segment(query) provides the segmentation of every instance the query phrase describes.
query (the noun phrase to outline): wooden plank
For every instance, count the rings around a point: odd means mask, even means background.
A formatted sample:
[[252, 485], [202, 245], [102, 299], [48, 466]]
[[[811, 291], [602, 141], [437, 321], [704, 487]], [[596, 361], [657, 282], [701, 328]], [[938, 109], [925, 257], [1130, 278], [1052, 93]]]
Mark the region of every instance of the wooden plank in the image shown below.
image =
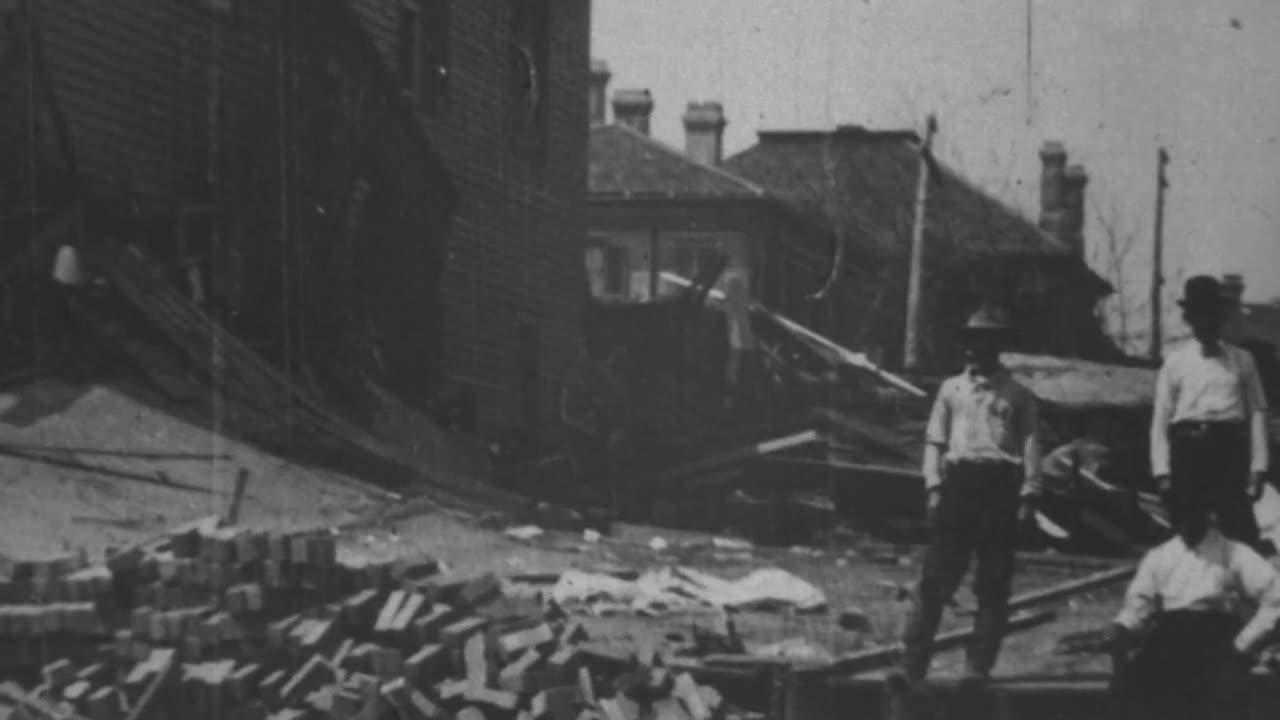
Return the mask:
[[177, 666], [175, 653], [165, 653], [160, 665], [156, 670], [155, 676], [137, 703], [131, 710], [126, 720], [139, 720], [147, 710], [162, 686], [169, 678]]
[[917, 481], [923, 484], [923, 475], [917, 470], [886, 465], [858, 463], [828, 458], [810, 458], [783, 456], [769, 456], [764, 458], [767, 462], [776, 464], [798, 466], [825, 467], [835, 470], [842, 470], [895, 479]]
[[668, 482], [690, 475], [708, 471], [755, 457], [767, 456], [773, 453], [823, 441], [822, 435], [815, 430], [811, 429], [789, 435], [735, 448], [704, 459], [682, 465], [663, 472], [653, 478], [657, 482]]
[[[841, 656], [831, 663], [819, 668], [798, 670], [796, 674], [838, 675], [843, 674], [850, 675], [884, 667], [898, 660], [901, 656], [902, 648], [901, 644], [892, 644], [873, 648]], [[1056, 613], [1049, 611], [1016, 613], [1007, 622], [1006, 633], [1016, 632], [1041, 625], [1055, 619]], [[934, 645], [935, 652], [942, 652], [962, 645], [970, 640], [976, 633], [972, 627], [941, 634], [935, 638]]]
[[[753, 303], [751, 309], [768, 317], [798, 338], [803, 339], [835, 356], [842, 363], [872, 373], [883, 381], [915, 396], [923, 398], [928, 396], [926, 392], [902, 378], [887, 372], [870, 361], [865, 354], [852, 351], [782, 315], [771, 310], [758, 303]], [[692, 281], [675, 273], [664, 271], [660, 274], [662, 279], [685, 288], [693, 287]], [[711, 289], [707, 297], [722, 303], [725, 297], [722, 291]]]
[[238, 522], [241, 508], [250, 477], [250, 472], [246, 469], [242, 468], [237, 472], [236, 482], [232, 498], [226, 516], [226, 521], [228, 525], [234, 525]]
[[27, 717], [38, 718], [45, 720], [88, 720], [76, 712], [63, 710], [46, 701], [27, 693], [14, 683], [0, 683], [0, 699], [14, 706], [16, 710]]
[[1084, 577], [1014, 596], [1009, 603], [1010, 611], [1017, 610], [1065, 598], [1078, 594], [1102, 589], [1131, 580], [1138, 568], [1133, 564], [1092, 574]]

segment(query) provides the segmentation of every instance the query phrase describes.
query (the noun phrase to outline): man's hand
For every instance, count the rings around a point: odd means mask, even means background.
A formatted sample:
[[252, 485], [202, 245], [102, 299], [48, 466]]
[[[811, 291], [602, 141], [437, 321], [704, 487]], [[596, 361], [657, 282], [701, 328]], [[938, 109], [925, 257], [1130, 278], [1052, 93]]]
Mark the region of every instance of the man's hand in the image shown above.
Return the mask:
[[1157, 492], [1162, 495], [1167, 494], [1171, 489], [1171, 484], [1170, 477], [1168, 474], [1156, 475], [1154, 479]]
[[936, 527], [938, 522], [939, 510], [942, 496], [940, 487], [934, 487], [929, 489], [927, 494], [926, 517], [930, 526]]
[[1100, 645], [1103, 650], [1113, 655], [1127, 653], [1131, 644], [1131, 635], [1128, 628], [1118, 623], [1111, 623], [1103, 632]]
[[1131, 632], [1124, 626], [1118, 623], [1113, 623], [1104, 631], [1100, 649], [1111, 657], [1113, 673], [1122, 675], [1127, 665], [1134, 642]]
[[1266, 473], [1255, 471], [1250, 474], [1249, 481], [1247, 487], [1247, 492], [1250, 499], [1255, 502], [1261, 498], [1263, 494], [1266, 481]]

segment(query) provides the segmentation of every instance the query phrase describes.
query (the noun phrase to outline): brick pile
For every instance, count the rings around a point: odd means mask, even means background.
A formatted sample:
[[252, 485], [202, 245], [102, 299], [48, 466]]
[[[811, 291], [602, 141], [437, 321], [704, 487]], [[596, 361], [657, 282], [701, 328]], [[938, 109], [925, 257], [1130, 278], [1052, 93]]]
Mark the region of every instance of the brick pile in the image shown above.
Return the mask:
[[656, 654], [591, 640], [580, 625], [532, 600], [506, 597], [496, 576], [455, 577], [442, 575], [434, 558], [414, 557], [375, 561], [338, 558], [335, 537], [326, 531], [266, 532], [222, 525], [212, 519], [181, 528], [156, 540], [113, 552], [94, 565], [81, 556], [19, 566], [0, 585], [0, 645], [7, 649], [0, 673], [25, 679], [28, 691], [13, 683], [0, 685], [0, 703], [21, 704], [27, 717], [103, 720], [180, 717], [186, 720], [352, 720], [411, 719], [630, 720], [649, 716], [666, 720], [712, 720], [729, 712], [716, 691], [671, 668]]

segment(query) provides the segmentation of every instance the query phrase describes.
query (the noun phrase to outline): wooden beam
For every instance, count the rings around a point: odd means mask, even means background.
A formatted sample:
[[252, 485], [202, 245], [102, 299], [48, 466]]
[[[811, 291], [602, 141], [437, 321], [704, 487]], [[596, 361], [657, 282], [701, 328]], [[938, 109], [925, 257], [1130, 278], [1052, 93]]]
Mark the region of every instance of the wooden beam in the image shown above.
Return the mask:
[[126, 720], [139, 720], [147, 710], [162, 686], [166, 682], [177, 666], [174, 656], [170, 654], [163, 665], [157, 669], [157, 673], [134, 707], [130, 711]]
[[[841, 656], [829, 665], [812, 670], [799, 670], [798, 674], [841, 675], [852, 675], [882, 668], [895, 662], [902, 656], [902, 644], [892, 644], [873, 648]], [[1052, 611], [1019, 612], [1010, 618], [1006, 627], [1006, 633], [1012, 633], [1038, 626], [1056, 619], [1056, 613]], [[934, 652], [940, 652], [956, 648], [971, 640], [975, 634], [975, 628], [967, 628], [938, 635], [934, 641]]]
[[824, 439], [816, 430], [807, 430], [790, 435], [736, 448], [705, 459], [685, 464], [661, 473], [653, 479], [664, 482], [719, 468], [723, 466], [761, 456], [766, 456], [784, 450], [820, 442]]
[[923, 485], [923, 475], [917, 470], [884, 465], [857, 463], [833, 459], [780, 456], [771, 456], [765, 458], [768, 462], [787, 465], [826, 467], [835, 470], [839, 470], [891, 477], [898, 479], [919, 481]]
[[[804, 340], [832, 355], [839, 363], [872, 373], [883, 381], [917, 397], [928, 397], [927, 393], [903, 378], [888, 372], [870, 361], [864, 353], [857, 353], [758, 303], [752, 303], [752, 310], [768, 317], [796, 337]], [[662, 271], [661, 278], [680, 287], [689, 288], [694, 284], [690, 279], [669, 271]], [[712, 289], [708, 294], [708, 299], [721, 304], [726, 298], [721, 291]]]
[[250, 473], [247, 469], [241, 468], [238, 473], [232, 498], [227, 512], [226, 521], [227, 525], [235, 525], [238, 521], [242, 503], [250, 477]]
[[937, 128], [936, 118], [932, 114], [927, 117], [926, 130], [920, 150], [912, 236], [903, 363], [906, 368], [916, 370], [921, 362], [920, 324], [921, 295], [924, 275], [925, 227], [929, 177], [931, 169], [929, 161], [930, 148]]
[[[1110, 685], [1111, 677], [1110, 673], [1090, 673], [1086, 674], [1058, 676], [1042, 674], [990, 678], [985, 685], [987, 691], [996, 694], [1035, 694], [1047, 692], [1071, 694], [1082, 693], [1089, 694], [1105, 691]], [[925, 691], [958, 689], [961, 684], [961, 678], [929, 678], [922, 684]], [[839, 687], [869, 687], [882, 686], [883, 682], [876, 678], [834, 678], [830, 684]]]
[[1029, 565], [1082, 572], [1095, 572], [1115, 569], [1120, 566], [1121, 561], [1100, 557], [1054, 553], [1026, 551], [1016, 553], [1018, 562]]
[[33, 717], [48, 720], [87, 720], [74, 711], [63, 710], [44, 700], [29, 694], [13, 683], [1, 683], [0, 688], [0, 701], [13, 705], [16, 710], [26, 717]]
[[1082, 593], [1103, 589], [1130, 580], [1136, 572], [1137, 566], [1131, 564], [1125, 566], [1092, 574], [1085, 577], [1014, 596], [1009, 603], [1010, 610], [1017, 610], [1058, 600]]

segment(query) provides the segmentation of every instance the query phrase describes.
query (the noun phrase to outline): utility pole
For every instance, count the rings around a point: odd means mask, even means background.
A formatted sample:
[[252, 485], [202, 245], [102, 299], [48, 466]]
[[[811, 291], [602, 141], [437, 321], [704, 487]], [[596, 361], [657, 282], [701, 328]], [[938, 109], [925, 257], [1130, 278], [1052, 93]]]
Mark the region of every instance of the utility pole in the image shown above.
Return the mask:
[[915, 201], [908, 295], [904, 350], [904, 366], [908, 369], [918, 369], [920, 361], [919, 333], [920, 313], [920, 296], [923, 270], [924, 236], [928, 186], [932, 168], [931, 144], [937, 131], [936, 117], [931, 114], [927, 117], [926, 130], [920, 149], [919, 175]]
[[1165, 201], [1165, 192], [1169, 185], [1166, 176], [1166, 170], [1169, 160], [1169, 156], [1164, 146], [1158, 149], [1157, 176], [1157, 189], [1154, 234], [1150, 306], [1152, 314], [1151, 338], [1149, 351], [1151, 360], [1161, 361], [1163, 340], [1162, 335], [1162, 297], [1164, 280], [1162, 271], [1163, 259], [1163, 228]]

